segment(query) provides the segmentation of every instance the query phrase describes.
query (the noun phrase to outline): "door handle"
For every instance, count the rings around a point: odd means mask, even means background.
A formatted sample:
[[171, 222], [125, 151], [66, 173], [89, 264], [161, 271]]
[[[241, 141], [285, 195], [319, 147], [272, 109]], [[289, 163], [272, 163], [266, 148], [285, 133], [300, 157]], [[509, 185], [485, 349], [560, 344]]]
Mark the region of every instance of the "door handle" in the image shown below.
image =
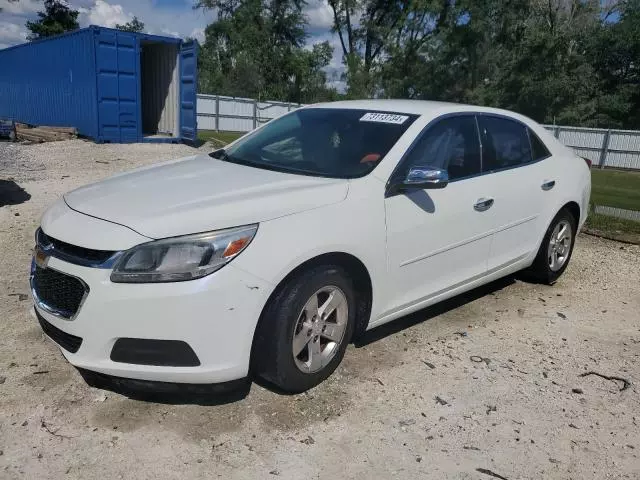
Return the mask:
[[553, 180], [548, 180], [550, 181], [545, 181], [541, 186], [542, 190], [547, 191], [552, 189], [555, 185], [555, 181]]
[[480, 212], [488, 210], [492, 206], [494, 202], [494, 198], [482, 198], [477, 200], [477, 201], [474, 205], [475, 210]]

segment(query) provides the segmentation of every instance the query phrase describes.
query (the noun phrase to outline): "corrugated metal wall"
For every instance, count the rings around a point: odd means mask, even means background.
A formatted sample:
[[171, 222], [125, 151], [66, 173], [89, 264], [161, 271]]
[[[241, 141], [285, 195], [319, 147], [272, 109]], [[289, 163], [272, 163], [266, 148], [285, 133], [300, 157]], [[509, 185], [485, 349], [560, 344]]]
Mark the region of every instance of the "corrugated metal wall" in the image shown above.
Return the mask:
[[147, 134], [163, 133], [177, 136], [179, 127], [178, 110], [178, 97], [177, 46], [172, 44], [154, 44], [145, 42], [141, 46], [141, 60], [142, 110], [143, 132]]
[[139, 76], [140, 65], [137, 39], [135, 33], [103, 29], [95, 29], [95, 46], [98, 119], [98, 141], [128, 143], [139, 141], [141, 128], [139, 119], [140, 115], [140, 107]]
[[[180, 86], [181, 79], [180, 72], [179, 51], [183, 43], [181, 39], [122, 31], [103, 27], [91, 26], [77, 31], [0, 50], [0, 118], [36, 125], [76, 127], [80, 134], [103, 142], [175, 141], [181, 138], [181, 121], [185, 119], [180, 110], [180, 93], [183, 105], [196, 103], [195, 90], [188, 92]], [[197, 78], [195, 55], [197, 49], [191, 48], [192, 64], [188, 65], [190, 78]], [[160, 137], [142, 137], [143, 130], [168, 134]], [[185, 130], [196, 132], [195, 118], [187, 118], [189, 125]], [[146, 60], [141, 58], [141, 50], [146, 50]]]
[[93, 137], [97, 136], [96, 76], [94, 65], [94, 48], [92, 30], [81, 30], [58, 37], [54, 40], [43, 40], [17, 46], [0, 51], [0, 118], [14, 119], [23, 123], [52, 126], [74, 126], [83, 135]]

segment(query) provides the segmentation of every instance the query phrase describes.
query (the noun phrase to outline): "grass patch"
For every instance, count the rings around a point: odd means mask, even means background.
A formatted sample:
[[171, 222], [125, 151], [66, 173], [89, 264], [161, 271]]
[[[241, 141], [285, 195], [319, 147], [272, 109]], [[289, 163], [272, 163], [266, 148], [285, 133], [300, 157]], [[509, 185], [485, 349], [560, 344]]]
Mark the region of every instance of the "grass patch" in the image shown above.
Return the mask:
[[220, 132], [205, 130], [198, 130], [198, 139], [204, 142], [209, 141], [213, 142], [217, 146], [222, 147], [234, 141], [245, 134], [245, 132]]
[[592, 169], [592, 185], [591, 204], [600, 205], [640, 211], [640, 172]]
[[584, 227], [586, 232], [598, 235], [607, 238], [640, 244], [640, 222], [608, 216], [591, 212], [588, 217]]
[[[592, 169], [591, 174], [592, 180], [591, 207], [598, 205], [640, 211], [640, 172], [631, 171], [609, 170]], [[584, 228], [588, 232], [608, 238], [640, 244], [640, 222], [594, 213], [592, 207]]]

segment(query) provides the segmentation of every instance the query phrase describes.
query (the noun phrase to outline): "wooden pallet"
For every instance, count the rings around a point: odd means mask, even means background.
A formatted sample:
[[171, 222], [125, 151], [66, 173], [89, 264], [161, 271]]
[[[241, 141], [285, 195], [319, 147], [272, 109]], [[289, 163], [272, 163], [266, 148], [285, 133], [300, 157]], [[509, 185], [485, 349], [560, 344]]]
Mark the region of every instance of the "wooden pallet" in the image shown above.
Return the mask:
[[17, 140], [24, 140], [36, 143], [39, 143], [72, 139], [77, 137], [77, 130], [72, 127], [54, 127], [40, 126], [32, 128], [23, 124], [16, 124], [16, 132]]

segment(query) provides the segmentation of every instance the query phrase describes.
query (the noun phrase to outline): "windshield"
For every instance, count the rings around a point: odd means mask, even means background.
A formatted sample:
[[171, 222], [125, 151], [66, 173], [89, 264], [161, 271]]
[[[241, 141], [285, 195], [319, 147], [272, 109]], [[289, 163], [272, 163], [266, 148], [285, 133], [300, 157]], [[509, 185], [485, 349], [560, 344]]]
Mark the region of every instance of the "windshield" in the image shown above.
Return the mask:
[[417, 117], [417, 115], [349, 109], [321, 108], [310, 108], [295, 111], [269, 123], [259, 130], [237, 142], [228, 149], [212, 152], [213, 157], [236, 163], [283, 172], [339, 178], [352, 178], [364, 176], [372, 171]]

